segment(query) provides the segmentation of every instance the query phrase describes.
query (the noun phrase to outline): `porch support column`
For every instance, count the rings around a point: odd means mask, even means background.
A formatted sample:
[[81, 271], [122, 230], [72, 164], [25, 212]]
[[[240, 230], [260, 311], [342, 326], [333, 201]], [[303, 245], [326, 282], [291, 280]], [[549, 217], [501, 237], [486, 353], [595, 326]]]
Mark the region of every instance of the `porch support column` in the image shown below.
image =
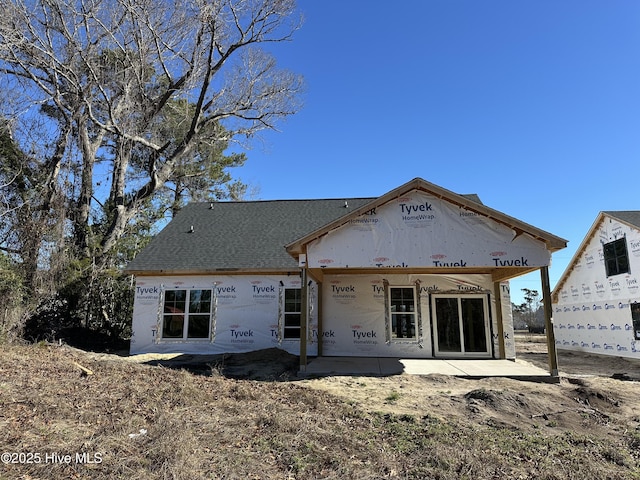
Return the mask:
[[317, 291], [316, 300], [318, 332], [317, 345], [318, 352], [317, 354], [320, 358], [323, 354], [323, 316], [322, 303], [323, 297], [322, 293], [323, 289], [323, 283], [316, 281], [316, 285]]
[[542, 295], [543, 299], [543, 306], [545, 321], [545, 328], [547, 343], [549, 366], [551, 376], [557, 377], [559, 374], [558, 369], [557, 354], [555, 340], [555, 336], [552, 321], [552, 314], [551, 293], [549, 277], [548, 266], [543, 266], [541, 270]]
[[498, 337], [499, 359], [506, 359], [506, 351], [504, 333], [503, 313], [502, 308], [502, 294], [501, 285], [499, 281], [494, 283], [494, 293], [496, 308], [496, 317], [498, 329], [497, 333]]
[[301, 307], [300, 330], [300, 372], [306, 372], [307, 362], [307, 343], [308, 321], [308, 282], [307, 269], [306, 266], [301, 269]]

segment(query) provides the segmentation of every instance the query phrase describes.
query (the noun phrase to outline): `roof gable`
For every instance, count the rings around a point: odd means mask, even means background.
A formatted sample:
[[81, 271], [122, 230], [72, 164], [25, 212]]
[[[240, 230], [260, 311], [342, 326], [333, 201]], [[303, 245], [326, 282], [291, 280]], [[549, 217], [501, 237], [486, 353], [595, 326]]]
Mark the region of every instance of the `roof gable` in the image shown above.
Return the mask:
[[192, 203], [183, 208], [174, 218], [124, 270], [136, 274], [192, 274], [228, 271], [292, 271], [298, 268], [297, 256], [303, 245], [376, 208], [411, 191], [425, 192], [474, 214], [482, 215], [514, 230], [517, 236], [525, 233], [545, 243], [550, 252], [566, 246], [566, 241], [484, 206], [476, 195], [459, 195], [418, 178], [378, 198], [357, 198], [234, 202]]
[[557, 302], [559, 293], [565, 284], [569, 279], [573, 271], [581, 266], [581, 260], [596, 240], [601, 244], [615, 239], [606, 237], [601, 231], [606, 221], [617, 221], [640, 233], [640, 211], [601, 211], [597, 216], [559, 279], [552, 293], [553, 300]]
[[415, 178], [409, 182], [393, 190], [350, 212], [328, 224], [306, 235], [287, 245], [287, 251], [293, 255], [302, 253], [304, 245], [353, 220], [382, 205], [399, 198], [411, 191], [419, 191], [432, 195], [469, 212], [485, 217], [514, 230], [517, 235], [526, 234], [544, 243], [547, 249], [552, 252], [566, 247], [567, 240], [558, 237], [482, 204], [477, 195], [460, 195], [419, 178]]
[[349, 215], [346, 222], [303, 244], [307, 267], [337, 269], [412, 268], [436, 270], [449, 269], [474, 269], [486, 272], [501, 268], [536, 269], [550, 264], [550, 253], [544, 242], [522, 231], [516, 231], [512, 227], [477, 213], [420, 189], [412, 189], [373, 208], [355, 218]]

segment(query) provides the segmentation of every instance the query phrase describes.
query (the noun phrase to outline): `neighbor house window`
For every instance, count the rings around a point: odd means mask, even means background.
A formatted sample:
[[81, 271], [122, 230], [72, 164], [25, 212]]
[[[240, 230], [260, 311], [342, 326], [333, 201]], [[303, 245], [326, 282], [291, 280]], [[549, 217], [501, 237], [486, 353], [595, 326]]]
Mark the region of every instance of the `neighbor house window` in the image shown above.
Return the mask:
[[629, 261], [625, 237], [624, 237], [603, 245], [603, 250], [606, 273], [607, 277], [625, 273], [629, 273]]
[[300, 335], [301, 313], [302, 309], [301, 296], [301, 288], [286, 288], [284, 295], [284, 339], [299, 339]]
[[162, 339], [207, 339], [210, 335], [212, 304], [212, 290], [204, 289], [194, 289], [190, 290], [165, 290], [164, 298]]
[[416, 298], [414, 286], [409, 286], [395, 287], [391, 286], [388, 290], [389, 300], [389, 315], [391, 320], [390, 325], [391, 330], [390, 335], [391, 340], [411, 339], [415, 340], [417, 338], [416, 323], [417, 312], [416, 311]]

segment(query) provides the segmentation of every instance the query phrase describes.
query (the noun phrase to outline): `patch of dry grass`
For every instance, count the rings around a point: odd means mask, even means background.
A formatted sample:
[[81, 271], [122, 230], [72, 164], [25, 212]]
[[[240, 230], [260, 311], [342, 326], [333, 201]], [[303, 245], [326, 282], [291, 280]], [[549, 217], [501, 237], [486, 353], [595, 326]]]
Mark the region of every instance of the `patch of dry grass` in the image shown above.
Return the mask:
[[[488, 479], [619, 479], [640, 478], [637, 450], [640, 435], [633, 433], [617, 437], [577, 434], [561, 429], [552, 433], [489, 422], [480, 422], [472, 416], [443, 418], [434, 406], [433, 415], [384, 413], [363, 409], [361, 405], [310, 387], [303, 382], [266, 382], [197, 375], [185, 371], [135, 364], [115, 359], [101, 359], [66, 347], [36, 346], [4, 346], [0, 362], [0, 452], [39, 453], [41, 463], [0, 465], [0, 479], [126, 478], [131, 479], [375, 479], [379, 478]], [[490, 391], [477, 391], [470, 399], [494, 407], [499, 399], [513, 399]], [[51, 461], [52, 454], [73, 456], [70, 464]], [[77, 452], [100, 463], [76, 463]], [[87, 376], [74, 362], [94, 372]]]

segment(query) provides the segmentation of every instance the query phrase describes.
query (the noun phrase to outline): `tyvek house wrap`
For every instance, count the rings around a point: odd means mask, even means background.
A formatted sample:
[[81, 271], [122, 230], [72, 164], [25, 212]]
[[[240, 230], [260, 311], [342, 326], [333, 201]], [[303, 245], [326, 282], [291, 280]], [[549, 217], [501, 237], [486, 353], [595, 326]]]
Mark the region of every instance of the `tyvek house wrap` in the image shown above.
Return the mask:
[[307, 260], [309, 268], [376, 267], [535, 267], [550, 265], [550, 254], [543, 243], [525, 234], [518, 235], [510, 228], [491, 219], [462, 208], [424, 192], [415, 190], [387, 203], [310, 242], [307, 248]]
[[[554, 329], [557, 348], [634, 358], [640, 358], [640, 321], [634, 326], [633, 316], [635, 307], [637, 318], [640, 307], [640, 231], [622, 222], [606, 217], [573, 264], [573, 268], [557, 294], [557, 300], [553, 306]], [[629, 260], [629, 273], [607, 277], [604, 263], [603, 244], [625, 237]]]
[[[506, 358], [515, 359], [515, 349], [508, 283], [503, 283], [500, 298], [496, 300], [492, 292], [493, 282], [485, 275], [443, 275], [387, 274], [382, 272], [369, 275], [325, 275], [323, 285], [323, 325], [322, 332], [323, 356], [363, 356], [429, 358], [433, 357], [434, 318], [432, 301], [433, 295], [444, 294], [475, 296], [486, 300], [487, 316], [485, 335], [492, 347], [483, 357], [497, 356], [499, 339], [496, 309], [500, 307], [505, 325], [504, 333]], [[392, 340], [386, 314], [384, 285], [385, 281], [392, 285], [410, 285], [416, 287], [418, 298], [418, 309], [416, 323], [417, 334], [415, 339]]]
[[[299, 355], [299, 339], [282, 339], [282, 288], [300, 288], [300, 279], [292, 276], [170, 276], [140, 277], [136, 285], [131, 346], [131, 354], [150, 353], [171, 353], [210, 354], [244, 352], [276, 347]], [[491, 323], [487, 325], [493, 352], [497, 352], [499, 340], [495, 308], [501, 308], [505, 326], [506, 358], [515, 358], [508, 282], [501, 283], [501, 298], [497, 304], [491, 293], [492, 283], [483, 275], [385, 275], [381, 273], [373, 275], [327, 275], [324, 284], [324, 321], [322, 331], [318, 329], [318, 286], [312, 281], [309, 290], [309, 325], [307, 339], [309, 355], [317, 355], [319, 336], [322, 336], [323, 355], [366, 356], [429, 358], [433, 355], [432, 340], [433, 330], [429, 294], [465, 292], [469, 295], [479, 294], [488, 299], [488, 312]], [[215, 293], [215, 307], [212, 313], [211, 334], [210, 339], [188, 340], [161, 339], [161, 331], [163, 295], [171, 289], [213, 289]], [[385, 322], [384, 280], [396, 284], [417, 285], [420, 299], [420, 334], [416, 340], [401, 342], [388, 342], [388, 326]]]
[[[300, 288], [299, 276], [275, 275], [202, 276], [146, 276], [137, 278], [134, 306], [130, 354], [151, 353], [170, 353], [213, 354], [252, 351], [276, 347], [299, 355], [299, 340], [286, 340], [282, 338], [282, 288]], [[214, 294], [214, 305], [212, 313], [210, 338], [181, 340], [162, 338], [161, 331], [163, 312], [163, 296], [167, 291], [178, 289], [211, 289]], [[317, 286], [312, 282], [310, 287], [309, 326], [308, 348], [310, 356], [317, 353]]]

